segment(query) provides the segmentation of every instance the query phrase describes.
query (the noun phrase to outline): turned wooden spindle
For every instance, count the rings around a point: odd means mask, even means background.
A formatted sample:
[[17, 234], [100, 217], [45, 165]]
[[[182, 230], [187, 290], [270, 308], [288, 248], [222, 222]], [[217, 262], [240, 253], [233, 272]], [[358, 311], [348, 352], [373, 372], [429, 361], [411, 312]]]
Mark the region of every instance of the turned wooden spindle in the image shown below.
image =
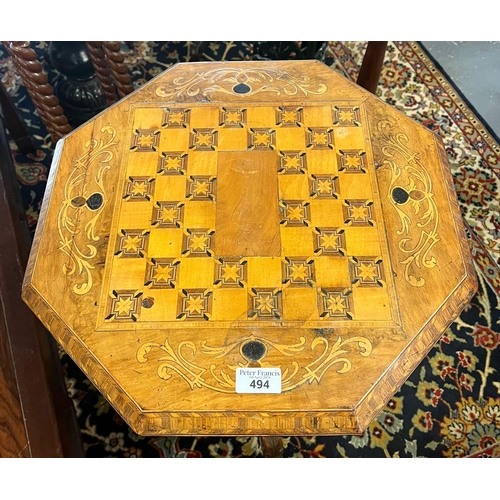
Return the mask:
[[114, 79], [120, 98], [122, 98], [129, 94], [134, 90], [129, 76], [127, 67], [124, 63], [124, 57], [120, 50], [120, 44], [117, 42], [106, 42], [102, 42], [102, 47], [112, 75]]
[[10, 41], [3, 42], [26, 88], [41, 119], [50, 135], [54, 144], [63, 136], [70, 132], [72, 129], [57, 98], [54, 94], [52, 86], [48, 83], [48, 79], [43, 70], [42, 64], [38, 61], [36, 53], [30, 46], [30, 42], [26, 41], [15, 42]]
[[264, 458], [283, 458], [284, 449], [283, 446], [283, 438], [278, 436], [261, 436], [260, 438], [263, 455]]
[[110, 74], [105, 54], [102, 47], [103, 42], [100, 41], [85, 42], [93, 65], [102, 88], [108, 106], [116, 102], [118, 98], [113, 80]]

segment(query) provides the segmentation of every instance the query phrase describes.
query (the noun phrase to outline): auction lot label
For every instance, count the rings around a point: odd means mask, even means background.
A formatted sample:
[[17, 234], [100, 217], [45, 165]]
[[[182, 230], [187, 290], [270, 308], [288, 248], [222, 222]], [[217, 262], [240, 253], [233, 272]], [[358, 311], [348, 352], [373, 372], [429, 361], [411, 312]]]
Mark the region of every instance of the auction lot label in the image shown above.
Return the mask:
[[237, 368], [236, 373], [236, 393], [272, 393], [277, 394], [281, 393], [281, 368]]

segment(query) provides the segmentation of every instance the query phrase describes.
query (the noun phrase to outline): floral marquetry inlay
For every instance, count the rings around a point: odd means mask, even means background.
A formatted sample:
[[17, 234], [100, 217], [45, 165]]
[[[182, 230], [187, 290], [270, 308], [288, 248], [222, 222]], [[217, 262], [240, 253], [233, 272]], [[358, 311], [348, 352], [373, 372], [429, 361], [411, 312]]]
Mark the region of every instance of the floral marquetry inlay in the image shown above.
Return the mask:
[[270, 93], [275, 96], [288, 95], [322, 95], [328, 90], [324, 82], [316, 82], [306, 75], [295, 76], [285, 71], [265, 70], [247, 70], [239, 68], [225, 68], [202, 72], [198, 72], [192, 77], [174, 79], [171, 85], [161, 85], [156, 88], [156, 93], [159, 97], [168, 98], [179, 97], [183, 95], [192, 96], [202, 95], [206, 97], [216, 93], [251, 96], [260, 93]]
[[[353, 337], [345, 340], [338, 336], [335, 341], [324, 338], [316, 338], [309, 344], [303, 336], [294, 344], [285, 344], [258, 337], [245, 337], [235, 343], [218, 347], [211, 345], [206, 341], [199, 343], [185, 341], [173, 347], [167, 338], [163, 344], [147, 343], [141, 345], [136, 354], [136, 358], [139, 363], [148, 363], [161, 353], [161, 358], [158, 359], [157, 375], [162, 379], [167, 380], [174, 375], [182, 378], [192, 390], [196, 388], [204, 388], [223, 393], [233, 393], [235, 389], [235, 368], [248, 366], [252, 360], [247, 356], [245, 347], [251, 344], [262, 346], [262, 356], [259, 360], [259, 366], [267, 367], [266, 354], [281, 353], [284, 357], [284, 362], [278, 366], [284, 375], [282, 381], [282, 391], [287, 392], [295, 390], [304, 385], [319, 384], [329, 369], [343, 375], [352, 369], [351, 357], [358, 356], [367, 357], [371, 355], [373, 347], [370, 341], [364, 337]], [[228, 366], [219, 361], [229, 354], [240, 352], [238, 365]], [[292, 361], [285, 360], [299, 354], [305, 355], [307, 360], [304, 367], [299, 369]], [[189, 353], [198, 353], [203, 362], [195, 366], [187, 360]]]

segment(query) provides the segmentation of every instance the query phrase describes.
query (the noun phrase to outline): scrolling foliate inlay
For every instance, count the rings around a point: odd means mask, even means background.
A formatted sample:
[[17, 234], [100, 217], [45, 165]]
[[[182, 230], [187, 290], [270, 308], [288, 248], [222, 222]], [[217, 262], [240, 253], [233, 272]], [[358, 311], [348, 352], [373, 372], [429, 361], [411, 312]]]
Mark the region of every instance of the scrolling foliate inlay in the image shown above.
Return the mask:
[[[86, 152], [79, 158], [73, 162], [73, 167], [64, 187], [64, 199], [58, 213], [57, 222], [59, 237], [59, 249], [69, 257], [69, 262], [65, 262], [62, 267], [63, 275], [79, 277], [83, 275], [83, 282], [74, 284], [73, 292], [79, 295], [87, 294], [93, 286], [93, 280], [91, 271], [95, 267], [90, 263], [97, 253], [97, 249], [94, 243], [100, 240], [95, 230], [98, 219], [108, 200], [104, 189], [103, 178], [104, 172], [112, 167], [110, 163], [114, 156], [109, 148], [118, 143], [114, 142], [116, 131], [112, 126], [106, 126], [101, 129], [102, 133], [108, 136], [104, 139], [91, 139], [85, 143]], [[98, 159], [97, 173], [91, 175], [90, 168]]]
[[[385, 145], [381, 147], [385, 158], [382, 167], [389, 170], [391, 177], [387, 196], [396, 210], [401, 222], [401, 227], [396, 234], [404, 236], [399, 242], [399, 249], [407, 256], [399, 262], [405, 267], [404, 275], [407, 282], [414, 287], [422, 287], [425, 283], [425, 279], [421, 276], [416, 277], [417, 270], [434, 268], [437, 264], [435, 257], [431, 255], [432, 248], [441, 240], [438, 236], [439, 216], [438, 208], [434, 199], [432, 180], [420, 161], [419, 154], [408, 147], [409, 137], [402, 133], [393, 133], [391, 123], [385, 120], [378, 122], [377, 128]], [[416, 232], [419, 236], [411, 236]]]
[[[340, 335], [333, 342], [324, 337], [316, 337], [308, 344], [303, 336], [297, 344], [281, 344], [262, 338], [248, 336], [228, 345], [217, 347], [209, 346], [205, 340], [198, 345], [191, 341], [182, 341], [176, 346], [171, 346], [167, 338], [163, 344], [153, 343], [145, 343], [137, 351], [136, 358], [139, 363], [148, 363], [152, 351], [159, 351], [157, 374], [162, 380], [168, 380], [175, 374], [185, 380], [192, 390], [196, 388], [204, 388], [223, 393], [235, 393], [235, 369], [251, 366], [277, 367], [282, 369], [282, 392], [287, 392], [298, 388], [306, 384], [320, 383], [325, 374], [334, 366], [337, 373], [344, 374], [351, 370], [352, 363], [348, 356], [356, 353], [367, 358], [372, 352], [372, 343], [365, 337], [353, 337], [343, 340]], [[284, 356], [292, 358], [297, 354], [309, 351], [311, 359], [309, 363], [299, 363], [292, 359], [289, 363], [277, 365], [266, 362], [266, 355], [273, 350]], [[219, 361], [231, 353], [236, 354], [235, 365]], [[196, 364], [187, 359], [196, 360]], [[200, 360], [205, 360], [202, 366]]]
[[250, 70], [238, 68], [221, 68], [203, 72], [198, 72], [190, 77], [181, 77], [174, 79], [172, 85], [164, 85], [156, 87], [156, 95], [163, 98], [176, 98], [184, 94], [190, 97], [198, 96], [209, 97], [215, 93], [249, 96], [269, 91], [277, 96], [284, 94], [289, 96], [298, 95], [323, 95], [327, 90], [326, 83], [316, 82], [309, 77], [304, 75], [298, 77], [283, 71], [266, 69], [258, 70]]

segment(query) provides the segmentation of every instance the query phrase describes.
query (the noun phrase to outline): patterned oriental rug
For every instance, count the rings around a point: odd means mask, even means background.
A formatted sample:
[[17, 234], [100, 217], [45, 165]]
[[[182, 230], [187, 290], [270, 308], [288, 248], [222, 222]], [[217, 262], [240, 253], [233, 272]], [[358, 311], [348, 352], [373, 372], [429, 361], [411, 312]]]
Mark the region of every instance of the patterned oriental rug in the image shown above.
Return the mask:
[[[284, 437], [285, 457], [500, 457], [500, 195], [500, 145], [484, 123], [419, 44], [412, 42], [389, 42], [377, 95], [443, 138], [445, 144], [479, 280], [479, 291], [461, 315], [444, 334], [425, 359], [361, 437]], [[141, 437], [132, 432], [67, 355], [61, 351], [61, 360], [66, 374], [67, 388], [76, 408], [87, 457], [262, 457], [261, 445], [258, 437]], [[3, 83], [15, 101], [29, 127], [38, 149], [37, 156], [18, 154], [12, 142], [13, 154], [30, 227], [35, 228], [53, 153], [53, 145], [2, 45], [0, 49], [0, 73]], [[136, 42], [122, 47], [136, 89], [173, 64], [189, 60], [194, 46], [188, 42]], [[355, 81], [365, 48], [365, 42], [328, 42], [326, 63]], [[253, 42], [208, 42], [202, 60], [248, 60], [253, 58]], [[31, 42], [43, 61], [48, 42]], [[55, 71], [47, 68], [50, 79]]]

